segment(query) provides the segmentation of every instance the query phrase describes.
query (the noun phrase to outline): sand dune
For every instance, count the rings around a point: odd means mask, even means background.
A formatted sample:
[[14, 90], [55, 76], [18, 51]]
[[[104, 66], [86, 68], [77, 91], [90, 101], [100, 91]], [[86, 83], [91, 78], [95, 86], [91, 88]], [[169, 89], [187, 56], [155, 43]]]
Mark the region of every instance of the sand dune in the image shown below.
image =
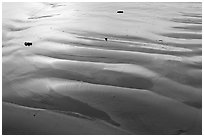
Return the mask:
[[[4, 134], [105, 134], [162, 134], [201, 134], [202, 124], [202, 45], [202, 22], [201, 3], [118, 3], [3, 3], [2, 66], [3, 124], [2, 129]], [[24, 46], [24, 42], [31, 42], [32, 46]], [[118, 9], [124, 10], [124, 14], [117, 14]]]

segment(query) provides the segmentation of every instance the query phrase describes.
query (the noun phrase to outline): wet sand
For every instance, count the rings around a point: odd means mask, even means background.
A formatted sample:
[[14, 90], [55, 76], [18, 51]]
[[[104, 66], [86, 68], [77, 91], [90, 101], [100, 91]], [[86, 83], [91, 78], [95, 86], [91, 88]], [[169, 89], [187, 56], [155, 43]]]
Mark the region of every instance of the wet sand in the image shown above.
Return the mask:
[[[176, 134], [201, 134], [202, 124], [202, 22], [201, 3], [3, 3], [2, 55], [2, 78], [3, 122], [2, 129], [4, 134], [95, 134], [106, 135], [127, 134], [148, 135], [159, 134], [163, 135]], [[24, 46], [24, 42], [31, 42], [32, 46]], [[124, 13], [117, 14], [117, 10], [123, 10]]]

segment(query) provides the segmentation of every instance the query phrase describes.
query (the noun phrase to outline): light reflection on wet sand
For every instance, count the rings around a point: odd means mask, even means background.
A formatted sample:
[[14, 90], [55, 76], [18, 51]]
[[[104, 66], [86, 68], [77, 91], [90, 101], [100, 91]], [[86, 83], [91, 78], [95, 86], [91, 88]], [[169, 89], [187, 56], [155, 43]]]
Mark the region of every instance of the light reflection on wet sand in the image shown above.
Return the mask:
[[[202, 22], [201, 3], [17, 3], [3, 3], [2, 64], [3, 124], [3, 134], [201, 134], [202, 90], [202, 42]], [[27, 47], [23, 46], [25, 41], [31, 41], [33, 46]], [[124, 14], [117, 14], [117, 10], [124, 10]], [[16, 125], [19, 120], [24, 121]]]

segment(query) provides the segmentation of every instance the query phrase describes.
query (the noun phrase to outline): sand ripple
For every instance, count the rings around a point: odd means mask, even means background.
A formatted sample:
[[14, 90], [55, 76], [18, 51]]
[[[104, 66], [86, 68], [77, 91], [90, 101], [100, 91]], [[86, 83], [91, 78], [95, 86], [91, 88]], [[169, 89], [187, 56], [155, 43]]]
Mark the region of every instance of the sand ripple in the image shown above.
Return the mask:
[[[119, 3], [21, 3], [3, 3], [2, 59], [3, 111], [3, 134], [10, 134], [201, 134], [202, 88], [202, 22], [201, 3]], [[13, 118], [15, 114], [20, 119], [26, 118], [28, 122], [33, 120], [33, 114], [37, 121], [32, 125], [26, 122], [19, 123], [22, 127], [13, 123], [19, 122]], [[23, 46], [25, 41], [31, 41], [33, 46], [27, 47]], [[124, 14], [116, 14], [119, 9], [124, 10]], [[69, 122], [74, 124], [68, 131], [65, 127], [70, 126]], [[39, 131], [32, 131], [36, 127]], [[48, 130], [42, 130], [47, 126]], [[36, 111], [41, 112], [36, 115]], [[57, 129], [56, 123], [59, 125]]]

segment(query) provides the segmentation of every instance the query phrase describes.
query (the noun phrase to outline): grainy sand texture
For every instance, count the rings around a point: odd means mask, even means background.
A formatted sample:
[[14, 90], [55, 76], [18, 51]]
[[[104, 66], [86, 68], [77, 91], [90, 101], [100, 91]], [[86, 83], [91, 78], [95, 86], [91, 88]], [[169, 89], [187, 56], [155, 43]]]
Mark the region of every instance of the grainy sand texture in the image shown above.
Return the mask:
[[4, 2], [2, 6], [2, 93], [2, 128], [3, 134], [14, 135], [18, 134], [39, 135], [87, 135], [91, 134], [100, 135], [126, 135], [130, 134], [139, 135], [176, 135], [181, 134], [198, 135], [202, 134], [202, 10], [202, 3], [110, 3], [51, 3], [47, 2], [41, 3], [8, 3]]

